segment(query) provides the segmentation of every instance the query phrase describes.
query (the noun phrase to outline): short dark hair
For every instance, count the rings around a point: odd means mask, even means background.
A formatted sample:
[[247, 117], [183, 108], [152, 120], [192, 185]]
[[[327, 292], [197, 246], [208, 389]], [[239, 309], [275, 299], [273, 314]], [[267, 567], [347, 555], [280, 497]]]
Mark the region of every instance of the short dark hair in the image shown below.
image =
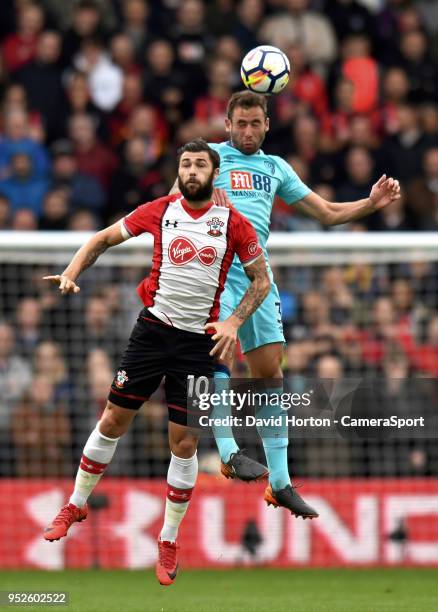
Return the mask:
[[214, 170], [220, 167], [220, 157], [218, 153], [210, 147], [204, 139], [200, 138], [196, 138], [180, 147], [177, 153], [177, 162], [179, 167], [180, 160], [183, 154], [187, 152], [193, 153], [202, 152], [207, 152], [210, 159], [212, 163]]
[[246, 109], [260, 107], [263, 111], [266, 118], [267, 116], [267, 99], [265, 95], [255, 93], [248, 90], [244, 90], [233, 94], [230, 99], [227, 106], [227, 115], [228, 119], [231, 119], [235, 108], [240, 107]]

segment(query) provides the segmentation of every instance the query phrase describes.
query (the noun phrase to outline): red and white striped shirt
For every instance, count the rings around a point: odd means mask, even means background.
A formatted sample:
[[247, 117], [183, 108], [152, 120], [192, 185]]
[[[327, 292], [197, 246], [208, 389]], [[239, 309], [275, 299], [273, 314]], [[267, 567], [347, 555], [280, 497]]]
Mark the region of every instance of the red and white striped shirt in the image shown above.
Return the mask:
[[177, 328], [197, 333], [205, 333], [204, 324], [218, 320], [219, 310], [219, 299], [224, 287], [226, 277], [233, 258], [236, 253], [243, 266], [249, 265], [262, 254], [256, 233], [250, 222], [233, 208], [220, 207], [211, 202], [200, 210], [191, 209], [180, 195], [171, 195], [141, 205], [123, 219], [124, 228], [132, 237], [147, 232], [155, 236], [151, 274], [139, 284], [137, 291], [145, 306], [159, 319]]

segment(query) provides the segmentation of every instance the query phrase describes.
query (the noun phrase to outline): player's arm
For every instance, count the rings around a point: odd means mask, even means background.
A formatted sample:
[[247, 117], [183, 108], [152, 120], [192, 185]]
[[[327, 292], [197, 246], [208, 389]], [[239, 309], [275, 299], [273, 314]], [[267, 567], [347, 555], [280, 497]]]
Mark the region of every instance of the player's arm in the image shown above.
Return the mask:
[[251, 282], [241, 301], [230, 317], [222, 322], [210, 323], [205, 326], [206, 330], [214, 328], [217, 332], [211, 337], [216, 343], [210, 354], [224, 360], [229, 353], [233, 353], [237, 339], [237, 333], [242, 324], [251, 316], [264, 300], [268, 294], [270, 289], [270, 280], [267, 269], [265, 258], [261, 253], [256, 260], [244, 267], [245, 272]]
[[336, 225], [350, 222], [358, 220], [383, 208], [392, 202], [400, 198], [400, 186], [398, 181], [390, 177], [383, 175], [372, 187], [369, 197], [351, 202], [345, 202], [341, 203], [328, 201], [313, 192], [310, 193], [297, 202], [297, 206], [300, 211], [316, 219], [325, 225]]
[[99, 256], [111, 247], [121, 243], [131, 236], [124, 227], [122, 221], [118, 221], [112, 225], [98, 232], [87, 241], [76, 253], [68, 266], [61, 274], [57, 275], [45, 276], [44, 279], [52, 282], [58, 285], [62, 295], [70, 293], [77, 293], [81, 290], [75, 282], [81, 273], [95, 263]]

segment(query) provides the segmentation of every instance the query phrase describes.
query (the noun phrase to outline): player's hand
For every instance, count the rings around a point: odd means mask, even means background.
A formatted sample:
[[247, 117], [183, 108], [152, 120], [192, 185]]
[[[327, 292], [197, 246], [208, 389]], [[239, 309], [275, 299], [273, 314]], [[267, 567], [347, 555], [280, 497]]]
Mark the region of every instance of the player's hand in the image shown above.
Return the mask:
[[212, 336], [212, 340], [217, 342], [210, 352], [210, 356], [217, 356], [220, 360], [225, 360], [234, 354], [234, 352], [237, 340], [237, 336], [238, 326], [228, 319], [222, 322], [209, 323], [204, 326], [204, 330], [215, 329], [216, 333]]
[[74, 283], [71, 279], [64, 275], [52, 275], [43, 277], [44, 280], [48, 280], [55, 284], [59, 286], [59, 289], [62, 295], [65, 295], [71, 293], [77, 293], [80, 291], [80, 287]]
[[215, 188], [214, 187], [213, 194], [213, 200], [216, 205], [220, 207], [225, 207], [229, 208], [232, 207], [232, 204], [228, 197], [227, 193], [225, 189]]
[[369, 198], [374, 210], [378, 210], [383, 208], [394, 201], [400, 199], [400, 188], [399, 181], [390, 177], [388, 177], [384, 174], [372, 187]]

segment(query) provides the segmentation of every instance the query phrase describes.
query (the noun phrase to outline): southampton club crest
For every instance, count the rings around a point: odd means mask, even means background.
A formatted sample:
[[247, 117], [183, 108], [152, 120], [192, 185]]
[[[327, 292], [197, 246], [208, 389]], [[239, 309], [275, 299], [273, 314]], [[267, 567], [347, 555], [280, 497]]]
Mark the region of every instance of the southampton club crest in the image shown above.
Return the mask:
[[127, 375], [125, 370], [119, 370], [116, 375], [115, 382], [116, 387], [121, 388], [123, 388], [124, 385], [129, 379]]
[[221, 228], [222, 227], [224, 226], [224, 222], [217, 217], [214, 217], [208, 221], [207, 222], [208, 227], [209, 225], [208, 235], [215, 237], [221, 236], [222, 235]]

